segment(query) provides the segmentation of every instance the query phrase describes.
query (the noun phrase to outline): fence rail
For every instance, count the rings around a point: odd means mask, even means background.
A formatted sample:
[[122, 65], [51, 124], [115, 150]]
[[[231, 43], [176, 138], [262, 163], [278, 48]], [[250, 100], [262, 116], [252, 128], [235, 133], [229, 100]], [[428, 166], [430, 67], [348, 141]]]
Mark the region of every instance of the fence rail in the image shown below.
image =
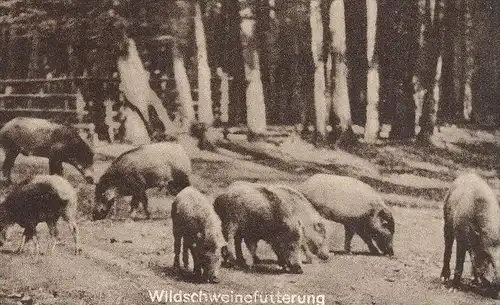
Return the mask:
[[[120, 108], [124, 105], [123, 95], [119, 90], [119, 78], [65, 77], [59, 78], [35, 79], [0, 79], [0, 125], [17, 116], [28, 116], [44, 118], [75, 126], [83, 132], [87, 132], [87, 137], [94, 141], [97, 133], [110, 141], [114, 141], [120, 124], [117, 120]], [[228, 90], [230, 78], [224, 73], [217, 73], [217, 77], [212, 79], [213, 101], [213, 114], [219, 119], [227, 122], [229, 98]], [[174, 79], [165, 77], [159, 78], [153, 76], [150, 80], [151, 87], [159, 96], [167, 110], [175, 116], [179, 105], [176, 101], [177, 93]], [[198, 91], [193, 81], [192, 85], [193, 105], [196, 114], [198, 103]]]

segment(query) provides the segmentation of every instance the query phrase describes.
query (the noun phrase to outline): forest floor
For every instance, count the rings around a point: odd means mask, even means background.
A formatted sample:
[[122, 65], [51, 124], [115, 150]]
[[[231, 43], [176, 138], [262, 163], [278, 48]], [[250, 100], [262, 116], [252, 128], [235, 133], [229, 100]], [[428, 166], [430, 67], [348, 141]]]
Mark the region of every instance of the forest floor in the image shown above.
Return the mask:
[[[459, 172], [474, 170], [484, 177], [496, 190], [500, 190], [500, 182], [496, 174], [500, 136], [499, 132], [445, 127], [436, 137], [441, 144], [433, 148], [420, 147], [412, 143], [390, 142], [371, 146], [360, 144], [347, 150], [317, 149], [292, 136], [281, 140], [279, 145], [263, 142], [249, 144], [242, 136], [232, 135], [217, 153], [200, 151], [188, 139], [184, 143], [193, 161], [194, 175], [193, 184], [213, 198], [234, 180], [244, 180], [295, 185], [317, 172], [336, 173], [357, 177], [375, 187], [392, 207], [397, 224], [394, 242], [395, 254], [393, 258], [368, 255], [366, 247], [358, 237], [353, 240], [354, 255], [343, 255], [343, 228], [332, 223], [335, 229], [331, 241], [332, 257], [326, 262], [316, 262], [304, 266], [304, 275], [277, 274], [275, 265], [267, 263], [250, 272], [223, 268], [220, 284], [197, 284], [190, 282], [188, 274], [177, 274], [172, 270], [173, 252], [172, 223], [170, 217], [172, 197], [153, 189], [148, 192], [153, 219], [132, 221], [128, 217], [128, 205], [126, 201], [120, 202], [114, 215], [110, 219], [94, 222], [88, 219], [93, 199], [93, 186], [86, 184], [76, 170], [69, 166], [65, 167], [65, 175], [79, 191], [79, 224], [84, 252], [79, 256], [73, 255], [73, 244], [66, 224], [60, 223], [61, 242], [53, 255], [32, 256], [29, 250], [19, 255], [13, 253], [21, 234], [21, 229], [17, 226], [8, 243], [0, 251], [0, 304], [145, 304], [168, 303], [151, 301], [148, 291], [159, 290], [188, 293], [195, 292], [237, 294], [274, 293], [316, 296], [316, 300], [308, 304], [476, 304], [496, 304], [500, 302], [482, 295], [481, 289], [470, 286], [470, 264], [467, 258], [462, 290], [452, 294], [440, 283], [439, 276], [442, 263], [443, 242], [442, 227], [442, 200], [449, 184]], [[29, 173], [46, 173], [49, 169], [47, 159], [20, 156], [14, 168], [13, 179], [18, 182]], [[97, 148], [96, 173], [101, 175], [114, 158], [131, 147], [126, 145], [104, 145]], [[39, 229], [42, 250], [47, 243], [48, 230], [45, 224], [40, 224]], [[260, 256], [270, 260], [275, 259], [268, 246], [262, 243], [259, 247]], [[189, 301], [183, 304], [238, 304], [220, 301], [194, 303]], [[10, 187], [2, 187], [1, 194], [7, 193]]]

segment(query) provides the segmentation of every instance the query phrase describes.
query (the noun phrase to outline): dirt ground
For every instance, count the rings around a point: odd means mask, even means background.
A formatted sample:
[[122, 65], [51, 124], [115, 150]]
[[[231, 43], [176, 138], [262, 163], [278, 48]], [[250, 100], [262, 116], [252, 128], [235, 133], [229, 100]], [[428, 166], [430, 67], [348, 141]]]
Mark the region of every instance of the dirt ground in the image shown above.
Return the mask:
[[[128, 207], [127, 199], [119, 203], [111, 219], [95, 222], [89, 221], [89, 212], [92, 206], [93, 186], [87, 185], [73, 168], [65, 166], [65, 175], [79, 191], [80, 201], [79, 225], [83, 247], [82, 256], [73, 256], [73, 244], [67, 225], [61, 221], [61, 243], [54, 254], [35, 257], [27, 251], [20, 255], [13, 253], [21, 236], [21, 229], [17, 226], [8, 243], [0, 251], [0, 304], [158, 304], [151, 301], [148, 290], [218, 293], [236, 294], [273, 293], [325, 296], [324, 303], [318, 298], [316, 304], [477, 304], [496, 304], [500, 302], [482, 295], [481, 289], [470, 286], [470, 265], [467, 259], [464, 275], [464, 286], [459, 292], [451, 293], [439, 281], [443, 248], [441, 200], [448, 184], [459, 171], [474, 169], [487, 178], [494, 187], [499, 185], [495, 170], [498, 134], [492, 132], [444, 130], [441, 134], [446, 140], [443, 149], [430, 152], [407, 143], [394, 143], [390, 145], [333, 152], [313, 149], [304, 144], [286, 142], [281, 145], [281, 153], [291, 157], [288, 168], [272, 161], [232, 152], [221, 154], [199, 151], [188, 145], [195, 173], [193, 184], [213, 198], [235, 179], [294, 185], [309, 177], [315, 171], [303, 163], [307, 157], [319, 167], [335, 172], [333, 165], [343, 173], [358, 172], [358, 177], [365, 178], [377, 188], [393, 206], [396, 221], [395, 254], [393, 258], [369, 255], [366, 247], [357, 236], [353, 241], [354, 255], [343, 254], [343, 228], [336, 224], [331, 243], [332, 257], [326, 262], [317, 261], [304, 267], [304, 275], [279, 274], [272, 260], [276, 259], [266, 244], [259, 244], [260, 256], [268, 261], [251, 271], [222, 269], [221, 284], [195, 284], [190, 281], [189, 273], [177, 274], [173, 271], [173, 243], [170, 213], [172, 198], [157, 190], [149, 190], [153, 220], [130, 220], [127, 215]], [[16, 182], [29, 173], [44, 173], [48, 171], [47, 159], [20, 156], [14, 168], [13, 178]], [[97, 148], [96, 172], [101, 175], [113, 158], [129, 147], [114, 145]], [[45, 224], [40, 224], [39, 229], [42, 250], [47, 243], [48, 230]], [[9, 187], [2, 187], [2, 194], [8, 193]], [[223, 304], [223, 302], [205, 302], [202, 304]]]

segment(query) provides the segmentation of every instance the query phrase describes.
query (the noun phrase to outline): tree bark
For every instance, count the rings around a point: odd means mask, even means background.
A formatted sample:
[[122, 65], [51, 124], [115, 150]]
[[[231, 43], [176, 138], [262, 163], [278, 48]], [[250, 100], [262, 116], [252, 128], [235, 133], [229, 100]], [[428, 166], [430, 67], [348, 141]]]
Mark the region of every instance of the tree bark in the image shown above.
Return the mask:
[[457, 0], [446, 0], [445, 2], [444, 21], [445, 33], [443, 44], [443, 59], [442, 84], [439, 111], [438, 112], [438, 119], [440, 123], [455, 123], [458, 118], [457, 115], [459, 112], [459, 104], [456, 87], [456, 79], [458, 78], [456, 66], [456, 60], [455, 55], [457, 40], [459, 36]]
[[323, 24], [320, 4], [320, 0], [311, 0], [310, 6], [311, 45], [311, 49], [314, 65], [314, 101], [315, 109], [316, 145], [324, 142], [326, 138], [327, 112], [327, 109], [325, 93], [326, 86], [325, 81], [325, 65], [323, 57]]
[[198, 120], [208, 126], [212, 125], [213, 121], [212, 99], [211, 84], [211, 71], [208, 62], [206, 37], [204, 27], [201, 8], [199, 2], [195, 1], [195, 17], [194, 21], [195, 27], [195, 33], [197, 49], [198, 81]]
[[399, 15], [393, 22], [392, 41], [396, 50], [393, 55], [393, 60], [389, 59], [390, 70], [385, 72], [390, 75], [391, 80], [390, 85], [386, 90], [388, 99], [392, 99], [391, 103], [395, 109], [391, 128], [390, 137], [396, 139], [410, 139], [415, 136], [416, 122], [416, 107], [413, 96], [414, 92], [413, 78], [415, 65], [418, 57], [418, 32], [419, 34], [418, 20], [419, 10], [417, 1], [396, 1], [392, 4], [396, 6], [395, 13]]
[[150, 121], [149, 110], [151, 107], [155, 110], [165, 129], [165, 134], [176, 138], [178, 132], [177, 128], [171, 121], [166, 110], [161, 101], [156, 94], [150, 87], [149, 82], [149, 74], [145, 69], [139, 57], [135, 43], [132, 39], [129, 39], [128, 48], [128, 54], [125, 56], [119, 56], [117, 65], [121, 80], [120, 87], [128, 101], [137, 109], [142, 117], [147, 128], [149, 129], [151, 123]]
[[482, 1], [470, 1], [469, 3], [474, 6], [473, 13], [474, 27], [473, 25], [474, 53], [474, 67], [473, 86], [472, 117], [475, 123], [489, 128], [498, 126], [499, 120], [500, 106], [498, 102], [500, 98], [500, 89], [498, 85], [498, 74], [499, 70], [498, 63], [498, 51], [500, 48], [500, 37], [498, 34], [494, 35], [500, 26], [500, 18], [497, 16], [500, 9], [500, 2], [493, 0], [486, 0]]
[[239, 0], [241, 21], [240, 28], [240, 35], [243, 51], [245, 74], [247, 82], [246, 95], [247, 117], [247, 123], [249, 130], [249, 134], [250, 138], [256, 135], [265, 133], [266, 129], [266, 117], [263, 88], [260, 70], [259, 55], [257, 51], [257, 43], [255, 35], [255, 29], [256, 25], [254, 12], [256, 4], [256, 0]]
[[378, 137], [379, 123], [378, 105], [379, 101], [379, 68], [377, 55], [375, 51], [376, 39], [377, 13], [377, 0], [366, 0], [367, 12], [367, 55], [368, 63], [367, 86], [367, 96], [366, 119], [364, 138], [367, 143], [374, 143]]
[[336, 129], [340, 130], [340, 134], [336, 139], [336, 144], [340, 145], [344, 143], [352, 136], [352, 124], [347, 81], [348, 73], [346, 58], [346, 38], [345, 15], [345, 5], [344, 0], [333, 0], [329, 9], [329, 15], [330, 17], [329, 26], [331, 41], [332, 62], [334, 71], [332, 72], [333, 82], [332, 102], [334, 115], [337, 122]]
[[184, 58], [182, 53], [180, 50], [178, 45], [174, 43], [172, 48], [173, 64], [173, 69], [175, 82], [178, 95], [178, 99], [180, 104], [181, 109], [180, 114], [181, 114], [182, 130], [187, 131], [193, 122], [195, 117], [193, 105], [193, 101], [191, 93], [191, 87], [184, 62]]
[[423, 31], [421, 31], [421, 48], [418, 61], [417, 72], [415, 78], [417, 81], [417, 91], [414, 96], [423, 100], [417, 100], [416, 103], [421, 103], [422, 110], [419, 120], [420, 131], [416, 138], [418, 142], [424, 144], [430, 144], [436, 123], [436, 118], [437, 104], [439, 100], [439, 90], [441, 74], [442, 60], [441, 54], [442, 50], [442, 37], [443, 0], [426, 0], [425, 12], [423, 12], [425, 19], [422, 25]]
[[472, 84], [474, 68], [474, 55], [473, 32], [473, 27], [474, 23], [473, 19], [473, 15], [475, 3], [470, 0], [465, 0], [465, 14], [464, 18], [465, 26], [464, 24], [465, 38], [465, 52], [464, 77], [463, 89], [464, 111], [464, 117], [468, 122], [471, 118], [472, 108]]

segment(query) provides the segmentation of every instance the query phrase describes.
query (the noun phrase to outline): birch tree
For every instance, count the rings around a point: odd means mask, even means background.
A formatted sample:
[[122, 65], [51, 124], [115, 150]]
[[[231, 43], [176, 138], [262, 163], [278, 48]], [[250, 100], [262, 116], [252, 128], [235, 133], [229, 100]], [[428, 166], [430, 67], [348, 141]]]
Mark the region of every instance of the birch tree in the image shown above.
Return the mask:
[[200, 122], [205, 124], [208, 126], [212, 125], [213, 121], [212, 101], [211, 82], [211, 71], [208, 63], [207, 46], [204, 25], [202, 16], [203, 16], [199, 1], [195, 1], [195, 17], [194, 21], [195, 29], [195, 34], [197, 49], [197, 59], [198, 81], [198, 118]]
[[353, 136], [352, 131], [352, 124], [348, 90], [348, 82], [347, 80], [348, 72], [346, 60], [346, 37], [345, 14], [345, 5], [344, 0], [333, 0], [329, 8], [329, 28], [331, 40], [331, 51], [333, 70], [332, 74], [333, 80], [332, 92], [331, 99], [332, 97], [333, 112], [337, 121], [337, 126], [340, 130], [340, 134], [336, 140], [337, 145], [347, 142], [348, 139]]
[[325, 65], [323, 57], [323, 24], [320, 4], [320, 0], [311, 0], [310, 7], [311, 44], [311, 50], [314, 66], [314, 96], [315, 116], [316, 138], [316, 143], [324, 142], [326, 138], [327, 113], [327, 109], [325, 93]]
[[249, 130], [249, 135], [251, 139], [253, 135], [263, 134], [266, 130], [266, 115], [264, 99], [263, 87], [261, 78], [259, 56], [257, 49], [257, 40], [255, 36], [255, 32], [256, 24], [254, 11], [258, 1], [256, 0], [238, 0], [240, 5], [240, 36], [244, 61], [245, 74], [247, 82], [246, 93], [247, 119], [247, 123]]
[[416, 103], [422, 105], [422, 109], [419, 121], [420, 131], [417, 137], [417, 141], [424, 144], [431, 143], [431, 138], [433, 134], [436, 121], [436, 116], [437, 104], [439, 101], [439, 84], [441, 75], [442, 59], [442, 34], [443, 0], [426, 0], [424, 9], [421, 13], [422, 19], [420, 34], [420, 50], [417, 65], [416, 74], [414, 78], [416, 89], [415, 95]]
[[367, 89], [367, 97], [366, 120], [364, 138], [367, 143], [374, 143], [377, 139], [379, 127], [379, 116], [378, 112], [379, 94], [379, 72], [378, 59], [375, 51], [376, 39], [377, 13], [377, 0], [366, 0], [367, 14], [367, 52], [368, 66]]

